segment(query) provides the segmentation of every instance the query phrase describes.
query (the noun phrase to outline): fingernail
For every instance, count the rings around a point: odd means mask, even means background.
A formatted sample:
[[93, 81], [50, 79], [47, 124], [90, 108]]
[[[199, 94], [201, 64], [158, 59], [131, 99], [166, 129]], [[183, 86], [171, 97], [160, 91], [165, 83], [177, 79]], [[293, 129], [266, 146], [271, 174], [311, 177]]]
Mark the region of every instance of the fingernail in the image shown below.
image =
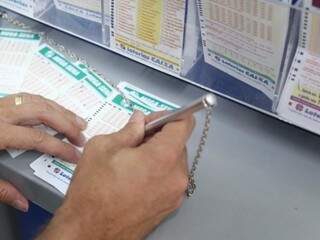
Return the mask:
[[21, 200], [17, 200], [13, 202], [13, 207], [23, 212], [27, 212], [29, 207], [28, 204], [29, 203]]
[[141, 111], [136, 110], [136, 112], [135, 110], [129, 121], [130, 122], [132, 123], [139, 122], [143, 121], [145, 116], [144, 115]]
[[77, 161], [81, 159], [82, 155], [82, 153], [77, 149], [75, 149], [75, 153], [76, 159]]
[[79, 127], [83, 130], [85, 130], [87, 126], [87, 122], [82, 118], [78, 116], [76, 117], [76, 121]]
[[86, 136], [85, 138], [84, 134], [81, 133], [80, 136], [80, 145], [81, 147], [85, 145], [86, 141]]

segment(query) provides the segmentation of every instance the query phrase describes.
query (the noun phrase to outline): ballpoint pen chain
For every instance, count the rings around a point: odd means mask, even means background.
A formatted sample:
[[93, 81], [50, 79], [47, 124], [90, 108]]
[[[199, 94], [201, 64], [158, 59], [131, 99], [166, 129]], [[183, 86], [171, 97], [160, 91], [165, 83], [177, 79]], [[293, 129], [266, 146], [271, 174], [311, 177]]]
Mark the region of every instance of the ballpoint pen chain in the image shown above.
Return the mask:
[[200, 141], [197, 148], [196, 153], [193, 160], [189, 174], [188, 180], [188, 186], [186, 192], [187, 197], [190, 198], [194, 193], [196, 189], [197, 185], [196, 186], [195, 174], [198, 168], [199, 162], [201, 158], [206, 144], [208, 140], [208, 137], [212, 120], [213, 112], [213, 107], [207, 107], [206, 110], [204, 126], [202, 132], [200, 139]]
[[[206, 110], [204, 126], [201, 134], [200, 141], [197, 148], [190, 170], [188, 178], [188, 184], [186, 192], [187, 197], [190, 198], [194, 193], [196, 189], [196, 184], [195, 175], [206, 144], [208, 139], [208, 136], [212, 119], [213, 107], [207, 107]], [[120, 93], [124, 99], [127, 104], [131, 105], [131, 101], [127, 97], [114, 83], [106, 79], [105, 77], [89, 64], [88, 64], [86, 60], [80, 57], [70, 50], [66, 48], [62, 45], [58, 43], [54, 40], [48, 37], [47, 34], [41, 34], [45, 42], [52, 47], [57, 50], [61, 53], [69, 57], [72, 61], [79, 62], [83, 63], [89, 70], [89, 71], [93, 72], [106, 81]], [[7, 14], [5, 11], [0, 10], [0, 17], [9, 23], [15, 26], [25, 30], [30, 30], [30, 27], [24, 23]]]

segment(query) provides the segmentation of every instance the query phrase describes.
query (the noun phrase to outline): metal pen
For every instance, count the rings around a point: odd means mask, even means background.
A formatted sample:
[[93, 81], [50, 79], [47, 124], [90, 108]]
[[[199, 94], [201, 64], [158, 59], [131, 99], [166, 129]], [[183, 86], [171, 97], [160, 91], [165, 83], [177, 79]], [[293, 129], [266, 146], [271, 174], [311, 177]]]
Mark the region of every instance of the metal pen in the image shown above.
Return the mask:
[[145, 126], [145, 134], [148, 135], [154, 132], [162, 127], [166, 124], [170, 122], [178, 120], [182, 118], [187, 115], [190, 115], [203, 109], [208, 108], [215, 107], [217, 104], [217, 100], [214, 94], [206, 94], [200, 98], [192, 102], [192, 103], [177, 110], [170, 112], [166, 115], [159, 118], [149, 123]]

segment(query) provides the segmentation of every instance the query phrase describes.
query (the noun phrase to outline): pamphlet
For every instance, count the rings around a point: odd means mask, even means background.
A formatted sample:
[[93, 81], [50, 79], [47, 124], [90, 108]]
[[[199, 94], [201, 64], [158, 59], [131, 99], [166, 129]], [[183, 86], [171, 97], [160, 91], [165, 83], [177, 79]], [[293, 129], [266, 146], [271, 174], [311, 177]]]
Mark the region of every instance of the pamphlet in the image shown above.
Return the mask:
[[186, 0], [111, 0], [111, 47], [122, 54], [138, 61], [142, 61], [146, 64], [174, 73], [180, 73], [182, 66], [182, 57], [185, 25], [186, 5]]
[[[254, 87], [261, 91], [271, 99], [274, 97], [275, 90], [281, 75], [282, 65], [290, 19], [290, 8], [269, 1], [257, 0], [234, 0], [226, 1], [204, 0], [197, 0], [199, 12], [205, 62]], [[291, 0], [282, 0], [286, 3], [291, 3]]]
[[0, 63], [0, 91], [3, 95], [15, 93], [20, 89], [23, 79], [30, 64], [32, 58], [38, 47], [40, 43], [41, 39], [40, 35], [37, 33], [25, 31], [10, 29], [6, 29], [0, 28], [0, 56], [1, 54]]
[[2, 6], [12, 10], [30, 17], [33, 17], [34, 12], [35, 2], [34, 0], [0, 0], [0, 6]]
[[277, 112], [282, 117], [286, 120], [303, 128], [311, 131], [320, 134], [320, 54], [320, 33], [319, 29], [320, 19], [320, 13], [312, 13], [312, 10], [319, 11], [314, 4], [317, 1], [306, 0], [304, 3], [307, 8], [311, 11], [305, 11], [301, 25], [302, 37], [290, 70], [280, 101]]
[[[102, 21], [101, 0], [54, 0], [55, 5], [57, 9], [68, 13], [85, 19], [99, 23], [103, 22]], [[110, 19], [109, 4], [109, 0], [104, 0], [105, 8], [107, 11], [105, 12], [105, 16], [106, 24], [109, 25]]]

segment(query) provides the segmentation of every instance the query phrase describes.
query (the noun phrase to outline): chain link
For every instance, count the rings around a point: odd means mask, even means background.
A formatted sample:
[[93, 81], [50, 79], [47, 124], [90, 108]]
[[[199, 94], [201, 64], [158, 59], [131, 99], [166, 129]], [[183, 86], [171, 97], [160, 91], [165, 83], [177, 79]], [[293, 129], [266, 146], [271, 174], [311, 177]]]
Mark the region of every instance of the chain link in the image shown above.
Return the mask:
[[[200, 141], [195, 154], [189, 174], [188, 179], [189, 180], [186, 192], [187, 197], [190, 198], [194, 194], [197, 187], [195, 177], [196, 172], [206, 144], [208, 139], [208, 136], [211, 124], [213, 109], [213, 107], [208, 107], [206, 110], [205, 120], [204, 125], [200, 139]], [[65, 47], [54, 40], [48, 37], [46, 33], [42, 33], [43, 41], [47, 43], [47, 44], [66, 56], [71, 60], [75, 62], [80, 62], [86, 66], [88, 70], [94, 73], [106, 81], [121, 94], [127, 104], [132, 107], [132, 103], [122, 91], [118, 88], [116, 84], [105, 78], [104, 75], [99, 72], [94, 68], [84, 59], [80, 57], [70, 50]], [[13, 17], [8, 15], [5, 11], [0, 11], [0, 17], [13, 25], [22, 29], [26, 30], [30, 30], [30, 27], [18, 20]]]
[[187, 197], [190, 198], [194, 193], [197, 187], [195, 179], [195, 174], [198, 168], [199, 162], [201, 158], [208, 139], [208, 135], [209, 133], [212, 120], [213, 112], [213, 107], [207, 107], [205, 117], [205, 121], [204, 125], [200, 139], [199, 145], [198, 145], [195, 156], [193, 160], [188, 179], [189, 180], [188, 185], [186, 192]]

